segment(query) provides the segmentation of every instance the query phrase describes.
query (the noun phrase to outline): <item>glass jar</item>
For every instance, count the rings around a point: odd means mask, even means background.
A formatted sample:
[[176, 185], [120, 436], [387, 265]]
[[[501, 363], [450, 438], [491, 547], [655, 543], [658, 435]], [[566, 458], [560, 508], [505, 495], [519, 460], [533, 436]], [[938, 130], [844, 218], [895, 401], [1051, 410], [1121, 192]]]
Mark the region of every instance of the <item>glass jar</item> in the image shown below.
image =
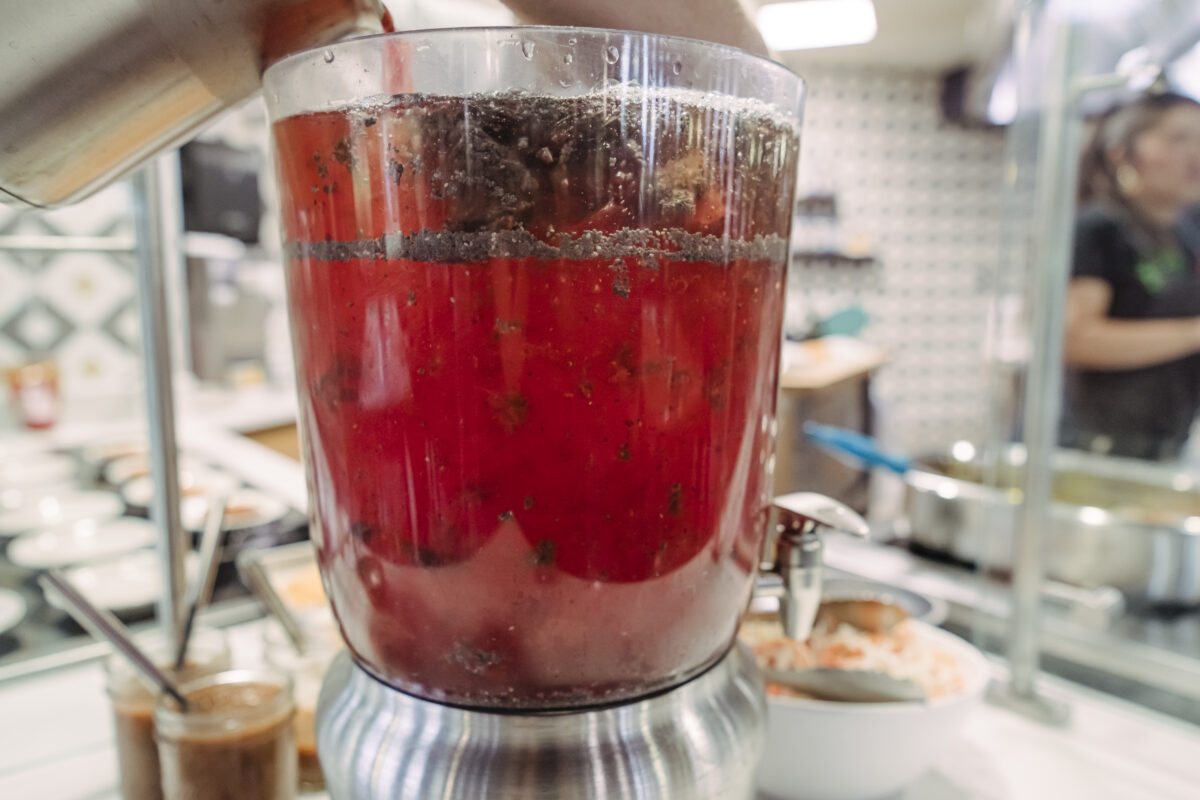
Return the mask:
[[366, 38], [287, 58], [266, 72], [266, 95], [273, 122], [306, 467], [314, 508], [313, 534], [332, 606], [357, 662], [390, 685], [426, 698], [474, 707], [554, 710], [623, 701], [679, 684], [713, 664], [731, 646], [760, 556], [772, 491], [774, 420], [786, 267], [797, 161], [801, 80], [778, 64], [729, 48], [688, 40], [615, 31], [538, 28], [427, 31]]
[[154, 717], [165, 800], [292, 800], [296, 790], [296, 751], [294, 727], [295, 708], [291, 680], [275, 670], [235, 670], [216, 674], [184, 685], [180, 690], [190, 707], [182, 712], [171, 698], [163, 695], [156, 707]]
[[271, 621], [264, 629], [263, 644], [264, 660], [269, 667], [289, 676], [293, 682], [296, 707], [295, 732], [298, 760], [298, 777], [301, 790], [316, 790], [324, 787], [324, 780], [317, 752], [315, 728], [315, 713], [321, 685], [330, 664], [343, 645], [331, 615], [327, 613], [306, 615], [302, 620], [306, 643], [305, 652], [298, 653], [279, 625]]
[[[157, 692], [146, 686], [140, 676], [122, 655], [114, 654], [105, 663], [107, 693], [112, 703], [119, 770], [121, 796], [126, 800], [161, 800], [162, 794], [157, 746], [154, 739], [154, 710], [157, 700]], [[215, 629], [193, 629], [188, 651], [188, 659], [183, 670], [173, 671], [174, 649], [165, 640], [158, 638], [140, 644], [157, 666], [175, 674], [177, 681], [187, 682], [228, 670], [230, 665], [230, 650], [224, 633]]]

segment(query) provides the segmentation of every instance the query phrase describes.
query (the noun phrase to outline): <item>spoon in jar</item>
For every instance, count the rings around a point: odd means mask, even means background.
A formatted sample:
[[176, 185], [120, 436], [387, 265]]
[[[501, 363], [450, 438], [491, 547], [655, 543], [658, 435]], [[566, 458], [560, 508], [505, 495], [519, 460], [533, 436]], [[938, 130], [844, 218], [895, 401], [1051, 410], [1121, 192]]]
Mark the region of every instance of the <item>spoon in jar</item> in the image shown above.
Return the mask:
[[37, 580], [45, 593], [57, 595], [61, 600], [64, 608], [78, 623], [96, 638], [108, 641], [150, 684], [168, 695], [186, 712], [188, 704], [173, 680], [157, 667], [136, 644], [127, 628], [108, 611], [91, 604], [58, 570], [50, 569], [40, 575]]
[[188, 592], [185, 602], [185, 613], [174, 661], [175, 670], [182, 669], [186, 661], [188, 646], [197, 613], [210, 600], [222, 551], [223, 527], [229, 496], [227, 492], [219, 492], [210, 497], [209, 510], [200, 542], [199, 556], [201, 568]]

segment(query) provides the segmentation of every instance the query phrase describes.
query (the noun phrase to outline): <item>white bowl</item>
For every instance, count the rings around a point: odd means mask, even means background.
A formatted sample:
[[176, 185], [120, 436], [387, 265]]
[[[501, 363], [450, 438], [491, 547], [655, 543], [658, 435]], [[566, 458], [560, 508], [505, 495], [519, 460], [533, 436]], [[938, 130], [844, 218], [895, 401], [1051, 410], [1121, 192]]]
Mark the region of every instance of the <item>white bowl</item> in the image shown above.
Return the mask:
[[8, 559], [18, 566], [28, 569], [44, 569], [74, 564], [95, 562], [153, 545], [156, 539], [156, 527], [149, 520], [133, 517], [122, 517], [106, 522], [83, 520], [68, 527], [42, 530], [21, 535], [10, 542], [6, 552]]
[[956, 657], [966, 684], [960, 692], [922, 702], [906, 703], [842, 703], [769, 696], [767, 742], [758, 773], [758, 786], [765, 800], [878, 800], [894, 796], [925, 773], [955, 735], [973, 708], [980, 704], [988, 682], [988, 663], [978, 650], [960, 638], [923, 623], [913, 622], [919, 636]]
[[13, 628], [24, 618], [27, 610], [25, 600], [16, 592], [8, 589], [0, 588], [0, 634], [6, 633]]
[[[241, 482], [231, 474], [201, 466], [194, 466], [183, 469], [178, 473], [180, 485], [181, 503], [193, 497], [202, 498], [213, 493], [231, 493]], [[128, 504], [135, 507], [148, 508], [152, 503], [155, 486], [151, 476], [145, 475], [132, 479], [122, 485], [120, 490], [123, 497]]]
[[[98, 607], [119, 614], [130, 614], [147, 610], [160, 598], [162, 587], [162, 570], [158, 553], [151, 550], [139, 550], [99, 563], [74, 567], [65, 571], [64, 576], [89, 600]], [[194, 577], [198, 568], [197, 556], [192, 552], [187, 552], [184, 559], [185, 574], [189, 583]], [[61, 602], [56, 593], [48, 593], [47, 600], [51, 605], [61, 608]]]
[[[104, 479], [110, 486], [119, 487], [132, 480], [145, 476], [149, 476], [151, 472], [150, 457], [145, 451], [131, 455], [123, 456], [107, 462], [102, 473]], [[180, 454], [178, 461], [178, 469], [180, 473], [205, 469], [203, 464], [186, 455]]]
[[125, 504], [117, 494], [104, 491], [72, 491], [61, 493], [50, 493], [28, 497], [21, 505], [0, 512], [0, 536], [13, 536], [33, 529], [66, 526], [85, 519], [104, 521], [116, 518], [123, 513]]
[[[224, 531], [229, 532], [242, 530], [276, 522], [287, 514], [288, 508], [285, 504], [274, 497], [254, 489], [240, 489], [228, 495], [228, 508], [223, 526]], [[181, 517], [184, 528], [194, 532], [200, 532], [203, 528], [209, 511], [209, 498], [205, 496], [191, 496], [183, 499], [181, 506]]]
[[76, 478], [80, 469], [75, 460], [68, 456], [60, 454], [43, 452], [16, 456], [0, 461], [0, 487], [23, 488], [62, 484]]

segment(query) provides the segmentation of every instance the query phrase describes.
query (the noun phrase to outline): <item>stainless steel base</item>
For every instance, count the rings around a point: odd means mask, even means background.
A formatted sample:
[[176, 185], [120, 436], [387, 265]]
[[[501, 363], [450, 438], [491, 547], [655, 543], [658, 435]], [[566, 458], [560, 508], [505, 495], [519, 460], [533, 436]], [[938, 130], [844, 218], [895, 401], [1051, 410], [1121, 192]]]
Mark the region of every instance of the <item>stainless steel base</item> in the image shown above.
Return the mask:
[[710, 670], [676, 689], [648, 699], [608, 708], [570, 713], [501, 714], [456, 708], [406, 695], [372, 678], [344, 653], [333, 662], [322, 688], [317, 711], [317, 744], [331, 800], [707, 800], [748, 800], [753, 797], [754, 775], [764, 740], [765, 704], [762, 680], [749, 654], [740, 645]]

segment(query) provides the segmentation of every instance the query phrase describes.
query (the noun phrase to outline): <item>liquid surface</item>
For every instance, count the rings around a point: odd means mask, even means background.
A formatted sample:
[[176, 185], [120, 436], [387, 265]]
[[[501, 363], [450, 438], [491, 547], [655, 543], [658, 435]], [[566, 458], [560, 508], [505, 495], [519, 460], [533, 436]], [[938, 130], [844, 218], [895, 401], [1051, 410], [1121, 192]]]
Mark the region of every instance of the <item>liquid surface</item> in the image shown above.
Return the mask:
[[769, 504], [774, 411], [786, 251], [797, 143], [790, 126], [743, 108], [706, 106], [664, 94], [564, 99], [521, 95], [457, 98], [398, 96], [387, 103], [291, 117], [275, 123], [307, 472], [315, 511], [314, 533], [327, 590], [348, 643], [361, 664], [396, 687], [434, 699], [475, 706], [554, 708], [623, 700], [677, 683], [715, 661], [731, 644], [759, 557]]

